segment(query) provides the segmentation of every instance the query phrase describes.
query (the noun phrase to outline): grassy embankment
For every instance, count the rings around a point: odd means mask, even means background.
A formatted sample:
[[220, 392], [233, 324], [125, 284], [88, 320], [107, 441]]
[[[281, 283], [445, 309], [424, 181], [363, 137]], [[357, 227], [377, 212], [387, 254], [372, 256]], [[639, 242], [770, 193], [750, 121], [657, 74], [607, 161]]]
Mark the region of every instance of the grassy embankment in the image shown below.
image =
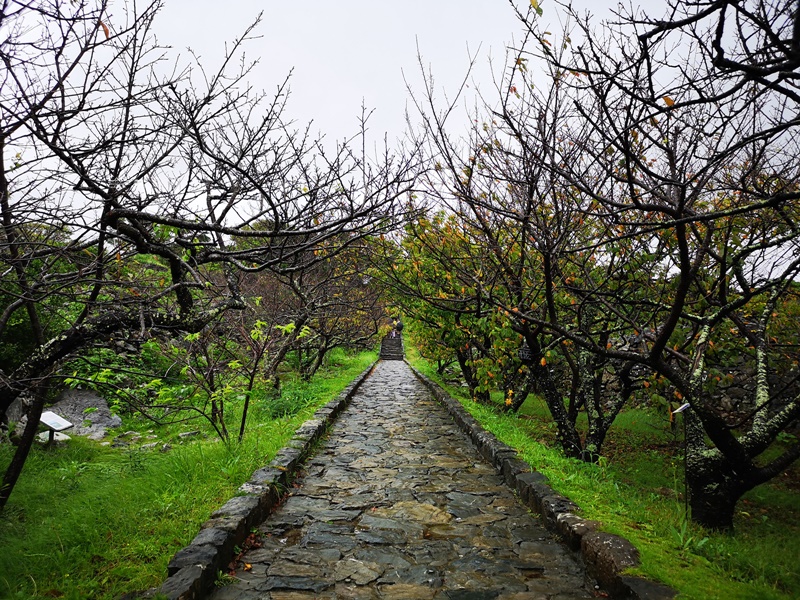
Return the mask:
[[[148, 589], [159, 585], [166, 575], [166, 566], [173, 553], [190, 542], [210, 513], [230, 498], [254, 470], [268, 463], [294, 432], [321, 405], [331, 400], [376, 358], [375, 352], [349, 356], [333, 351], [327, 368], [307, 383], [284, 374], [281, 406], [282, 416], [273, 419], [276, 407], [256, 404], [251, 410], [244, 442], [224, 444], [198, 422], [181, 427], [153, 428], [151, 423], [126, 417], [122, 430], [142, 431], [141, 445], [149, 442], [170, 443], [174, 448], [164, 454], [155, 450], [115, 449], [79, 437], [49, 449], [38, 445], [33, 449], [22, 476], [5, 511], [0, 514], [0, 599], [64, 598], [70, 600], [115, 599], [128, 592]], [[8, 464], [13, 448], [6, 444], [0, 447], [0, 470]], [[188, 429], [201, 429], [201, 435], [180, 442], [177, 434]], [[231, 409], [229, 430], [238, 431], [238, 415]]]
[[[584, 517], [602, 522], [602, 530], [626, 537], [639, 549], [643, 563], [636, 573], [665, 583], [680, 591], [680, 600], [784, 600], [800, 598], [800, 465], [768, 485], [761, 486], [747, 494], [738, 506], [734, 534], [709, 532], [686, 521], [684, 514], [684, 491], [680, 431], [673, 432], [664, 417], [645, 410], [628, 410], [619, 416], [605, 446], [606, 457], [597, 466], [565, 458], [554, 445], [555, 431], [543, 401], [532, 397], [524, 403], [519, 417], [500, 413], [471, 401], [462, 388], [445, 386], [449, 393], [460, 400], [471, 414], [502, 441], [517, 449], [524, 460], [548, 477], [552, 487], [578, 504]], [[422, 372], [441, 383], [433, 368], [407, 349], [412, 363]]]

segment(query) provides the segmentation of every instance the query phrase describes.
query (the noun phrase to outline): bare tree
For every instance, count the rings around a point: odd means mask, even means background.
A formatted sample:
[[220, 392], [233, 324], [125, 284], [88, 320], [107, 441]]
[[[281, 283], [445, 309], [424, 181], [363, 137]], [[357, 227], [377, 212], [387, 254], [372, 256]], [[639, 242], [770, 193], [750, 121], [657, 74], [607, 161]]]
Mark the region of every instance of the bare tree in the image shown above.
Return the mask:
[[[472, 372], [476, 364], [492, 360], [491, 383], [503, 388], [507, 410], [518, 410], [532, 388], [541, 394], [557, 427], [557, 440], [567, 455], [590, 461], [598, 460], [607, 433], [617, 415], [639, 384], [631, 360], [611, 365], [608, 357], [593, 356], [547, 325], [554, 324], [569, 329], [593, 329], [593, 345], [605, 347], [614, 331], [616, 316], [595, 301], [580, 305], [569, 301], [568, 283], [589, 270], [597, 277], [614, 276], [619, 265], [612, 259], [600, 273], [591, 253], [575, 253], [574, 248], [591, 243], [598, 223], [585, 218], [586, 200], [558, 172], [543, 166], [557, 152], [562, 162], [578, 162], [584, 157], [581, 147], [563, 136], [571, 129], [570, 140], [588, 136], [589, 128], [575, 130], [576, 113], [557, 65], [530, 64], [529, 45], [541, 43], [531, 35], [520, 51], [509, 52], [506, 68], [489, 96], [485, 90], [470, 118], [471, 125], [465, 135], [455, 134], [449, 120], [457, 101], [442, 107], [437, 104], [431, 78], [422, 94], [415, 97], [430, 165], [422, 180], [427, 194], [460, 225], [426, 225], [426, 219], [406, 229], [418, 254], [409, 254], [408, 260], [434, 261], [438, 267], [419, 274], [406, 272], [403, 293], [420, 299], [438, 315], [430, 327], [455, 330], [474, 334], [466, 339], [454, 334], [448, 339], [471, 389], [478, 385]], [[524, 341], [528, 377], [522, 377], [518, 354]], [[590, 427], [584, 435], [578, 425], [578, 413], [585, 412]], [[565, 54], [565, 48], [555, 48], [556, 57]], [[521, 313], [536, 315], [536, 320], [520, 317]], [[476, 324], [483, 324], [484, 332], [478, 336]], [[604, 385], [612, 378], [620, 385]], [[423, 282], [431, 284], [426, 293]], [[452, 240], [464, 238], [460, 245]]]
[[[711, 527], [731, 527], [735, 504], [744, 492], [774, 477], [800, 456], [799, 443], [777, 444], [780, 433], [798, 421], [797, 326], [790, 317], [797, 302], [800, 177], [796, 88], [797, 4], [760, 2], [674, 3], [666, 21], [620, 13], [618, 22], [595, 29], [590, 21], [565, 7], [573, 27], [555, 35], [541, 27], [535, 9], [520, 15], [528, 35], [497, 84], [497, 100], [484, 101], [470, 118], [474, 124], [463, 138], [448, 131], [447, 122], [456, 105], [436, 106], [430, 86], [417, 102], [430, 160], [425, 182], [427, 192], [459, 225], [410, 227], [406, 233], [420, 253], [406, 251], [402, 259], [433, 263], [406, 269], [404, 286], [436, 314], [462, 315], [451, 329], [464, 333], [466, 315], [485, 321], [496, 308], [504, 312], [531, 352], [531, 371], [557, 424], [559, 441], [567, 454], [595, 461], [616, 415], [636, 392], [673, 410], [685, 403], [687, 485], [694, 520]], [[724, 377], [741, 378], [750, 371], [754, 374], [747, 401], [732, 407], [718, 381]], [[582, 439], [574, 427], [577, 410], [586, 410], [589, 432]], [[562, 386], [552, 369], [555, 356], [572, 381]], [[465, 342], [455, 334], [448, 339], [453, 353]], [[448, 238], [464, 236], [461, 246]]]
[[[379, 328], [380, 322], [385, 316], [384, 301], [381, 288], [371, 279], [369, 265], [369, 254], [372, 248], [367, 239], [356, 245], [349, 245], [347, 250], [289, 279], [288, 284], [301, 304], [309, 311], [308, 325], [310, 334], [298, 340], [296, 348], [300, 370], [306, 378], [311, 377], [322, 365], [328, 352], [335, 348], [363, 349], [372, 345]], [[341, 244], [342, 240], [335, 242]]]
[[[693, 520], [712, 527], [731, 527], [736, 502], [744, 492], [774, 477], [800, 456], [800, 445], [775, 446], [776, 437], [800, 416], [800, 399], [791, 377], [797, 361], [796, 327], [780, 319], [795, 301], [796, 280], [800, 272], [797, 202], [799, 196], [797, 82], [798, 3], [755, 2], [673, 3], [665, 21], [620, 13], [620, 22], [599, 31], [573, 12], [576, 30], [556, 41], [540, 30], [535, 19], [522, 15], [535, 42], [529, 52], [551, 65], [560, 87], [568, 88], [574, 115], [539, 164], [570, 186], [582, 199], [583, 219], [592, 226], [593, 240], [570, 248], [572, 258], [591, 252], [598, 266], [563, 284], [580, 307], [596, 304], [617, 317], [618, 330], [605, 346], [597, 343], [603, 324], [596, 320], [576, 328], [525, 311], [524, 319], [544, 326], [596, 356], [643, 365], [651, 371], [654, 385], [664, 378], [673, 386], [675, 398], [687, 403], [687, 481]], [[726, 409], [713, 382], [720, 369], [734, 368], [733, 357], [746, 362], [756, 375], [748, 410], [734, 414]], [[564, 45], [572, 51], [560, 56], [552, 48]], [[778, 383], [773, 374], [789, 374]]]
[[373, 157], [347, 143], [331, 148], [285, 120], [286, 82], [271, 96], [256, 91], [246, 82], [251, 65], [243, 56], [255, 24], [230, 46], [219, 71], [206, 73], [199, 64], [182, 66], [170, 61], [167, 51], [159, 47], [150, 29], [162, 2], [114, 4], [118, 12], [109, 15], [109, 3], [50, 0], [34, 3], [3, 0], [0, 21], [4, 34], [0, 54], [4, 67], [0, 99], [0, 208], [2, 212], [0, 341], [9, 343], [8, 330], [22, 319], [32, 338], [8, 364], [0, 382], [0, 416], [4, 417], [12, 401], [24, 392], [35, 395], [22, 441], [2, 483], [0, 506], [4, 505], [21, 470], [36, 431], [47, 387], [62, 361], [88, 345], [119, 336], [146, 337], [151, 330], [197, 332], [226, 311], [245, 307], [239, 285], [242, 272], [299, 270], [340, 250], [327, 242], [347, 233], [353, 239], [391, 223], [397, 199], [410, 189], [410, 160], [387, 151]]

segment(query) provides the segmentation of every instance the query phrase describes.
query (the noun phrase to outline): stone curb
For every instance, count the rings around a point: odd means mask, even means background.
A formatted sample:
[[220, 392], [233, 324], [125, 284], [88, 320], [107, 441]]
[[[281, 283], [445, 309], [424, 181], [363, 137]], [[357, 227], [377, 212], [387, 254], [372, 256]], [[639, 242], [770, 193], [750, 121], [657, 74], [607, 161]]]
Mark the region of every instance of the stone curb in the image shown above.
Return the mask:
[[676, 591], [664, 585], [638, 577], [624, 576], [621, 571], [640, 565], [639, 552], [628, 540], [619, 536], [598, 531], [599, 522], [584, 519], [574, 513], [580, 508], [567, 498], [555, 492], [544, 475], [531, 469], [529, 465], [518, 457], [516, 450], [500, 441], [491, 433], [485, 430], [475, 418], [456, 400], [450, 396], [436, 383], [409, 365], [413, 373], [430, 391], [436, 400], [446, 408], [458, 426], [470, 439], [478, 451], [502, 476], [508, 486], [515, 490], [521, 501], [533, 511], [540, 514], [546, 527], [561, 538], [571, 549], [579, 554], [588, 573], [611, 598], [623, 600], [669, 600], [678, 595]]
[[213, 584], [218, 572], [225, 569], [234, 553], [234, 548], [244, 542], [252, 528], [262, 522], [278, 505], [303, 462], [312, 452], [315, 444], [349, 403], [357, 390], [375, 367], [377, 361], [355, 379], [334, 399], [317, 410], [312, 418], [301, 425], [287, 445], [280, 450], [268, 465], [255, 471], [249, 481], [240, 486], [238, 495], [227, 502], [210, 516], [190, 545], [178, 551], [167, 566], [168, 577], [157, 591], [171, 600], [201, 600]]

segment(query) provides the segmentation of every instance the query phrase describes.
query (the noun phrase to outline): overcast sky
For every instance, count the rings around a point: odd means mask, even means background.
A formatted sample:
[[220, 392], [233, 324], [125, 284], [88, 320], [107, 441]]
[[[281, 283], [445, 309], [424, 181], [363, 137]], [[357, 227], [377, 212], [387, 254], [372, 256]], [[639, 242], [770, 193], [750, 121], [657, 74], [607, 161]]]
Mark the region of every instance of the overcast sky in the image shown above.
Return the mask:
[[[501, 69], [507, 46], [520, 39], [522, 30], [507, 0], [338, 0], [226, 0], [165, 0], [165, 8], [157, 21], [158, 40], [184, 53], [187, 47], [201, 55], [205, 64], [217, 65], [224, 52], [224, 44], [239, 35], [263, 10], [263, 20], [256, 32], [263, 37], [250, 43], [247, 56], [261, 61], [251, 80], [254, 87], [272, 92], [292, 69], [290, 115], [301, 122], [313, 121], [313, 127], [331, 139], [340, 139], [356, 132], [362, 102], [374, 112], [370, 122], [371, 138], [388, 136], [390, 143], [403, 135], [407, 98], [406, 83], [419, 90], [422, 80], [416, 54], [418, 47], [426, 67], [431, 67], [438, 89], [454, 92], [468, 69], [470, 53], [479, 55], [472, 77], [484, 90], [491, 87], [490, 57], [494, 58], [494, 71]], [[574, 4], [590, 11], [599, 19], [610, 18], [609, 7], [618, 4], [613, 0], [574, 0]], [[555, 4], [541, 0], [545, 22], [558, 29], [558, 16]], [[662, 13], [663, 0], [646, 0], [653, 13]], [[517, 0], [518, 6], [528, 6], [528, 0]]]

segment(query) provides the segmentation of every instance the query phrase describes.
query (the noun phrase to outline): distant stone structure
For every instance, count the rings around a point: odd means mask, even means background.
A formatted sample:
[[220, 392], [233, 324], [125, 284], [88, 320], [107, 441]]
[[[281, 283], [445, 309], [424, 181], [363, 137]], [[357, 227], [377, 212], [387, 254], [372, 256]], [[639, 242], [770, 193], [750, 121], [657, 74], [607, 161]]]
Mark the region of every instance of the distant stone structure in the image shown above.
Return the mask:
[[392, 337], [388, 336], [383, 339], [381, 344], [380, 357], [383, 360], [404, 360], [404, 350], [403, 339], [401, 335], [397, 335], [396, 337]]

